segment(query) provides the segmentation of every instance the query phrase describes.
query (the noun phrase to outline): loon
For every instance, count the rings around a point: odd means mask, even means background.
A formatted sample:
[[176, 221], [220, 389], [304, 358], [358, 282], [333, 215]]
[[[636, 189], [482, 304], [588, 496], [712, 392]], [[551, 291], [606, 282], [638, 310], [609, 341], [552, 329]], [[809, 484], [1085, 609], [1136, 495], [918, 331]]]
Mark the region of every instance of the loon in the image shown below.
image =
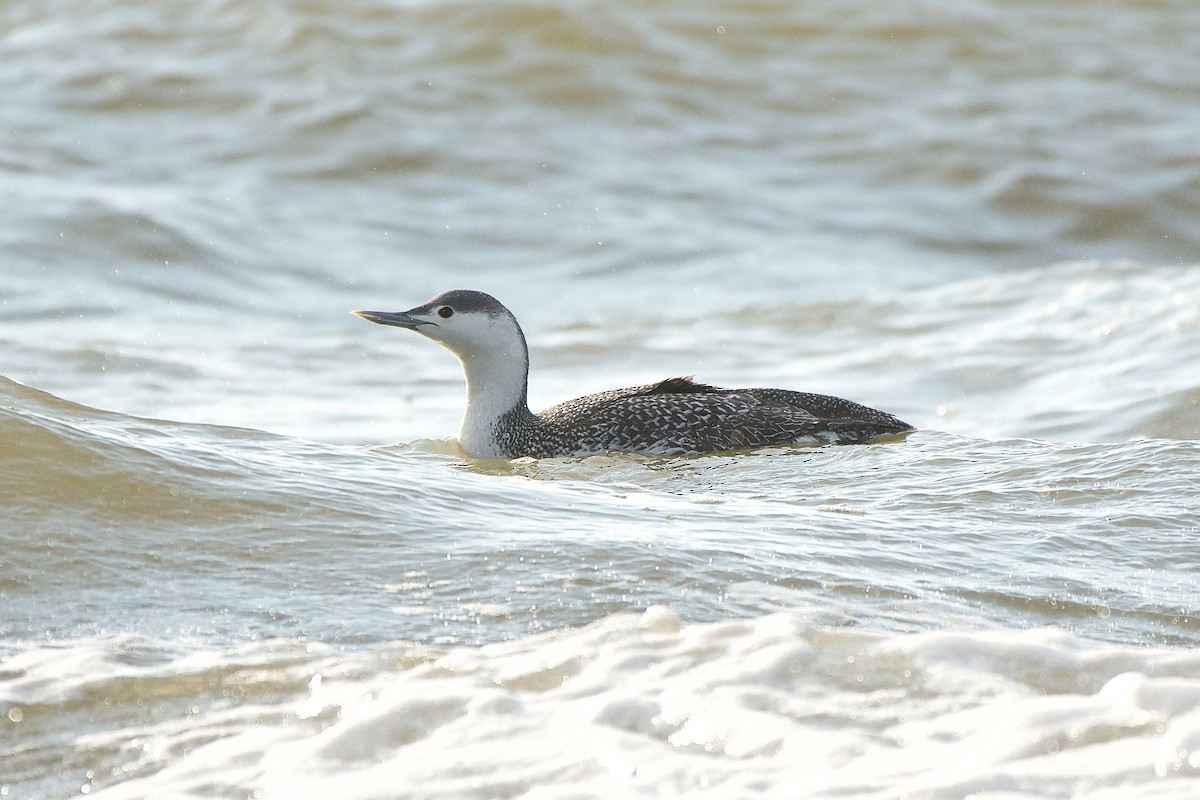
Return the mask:
[[527, 401], [529, 358], [526, 340], [514, 315], [491, 295], [471, 290], [449, 290], [421, 305], [404, 312], [352, 311], [354, 315], [372, 322], [413, 330], [448, 348], [460, 361], [466, 380], [466, 406], [457, 438], [460, 448], [472, 458], [500, 458], [574, 456], [610, 451], [679, 455], [749, 449], [773, 445], [867, 443], [883, 437], [902, 438], [915, 429], [893, 415], [836, 397], [770, 388], [724, 389], [694, 382], [692, 377], [674, 377], [654, 383], [597, 393], [561, 403], [537, 415], [530, 411]]

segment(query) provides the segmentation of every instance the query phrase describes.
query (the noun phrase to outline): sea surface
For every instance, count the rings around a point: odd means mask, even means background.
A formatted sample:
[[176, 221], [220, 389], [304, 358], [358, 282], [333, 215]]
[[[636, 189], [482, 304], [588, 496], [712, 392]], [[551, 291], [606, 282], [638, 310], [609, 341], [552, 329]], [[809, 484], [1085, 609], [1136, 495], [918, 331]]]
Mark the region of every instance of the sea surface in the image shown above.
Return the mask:
[[[595, 0], [5, 0], [0, 18], [0, 798], [527, 800], [818, 798], [1189, 800], [1200, 796], [1200, 20], [1192, 0], [847, 2]], [[721, 386], [772, 386], [834, 394], [888, 410], [920, 428], [906, 442], [667, 458], [636, 455], [474, 462], [454, 444], [464, 389], [458, 363], [430, 341], [352, 317], [350, 309], [406, 310], [451, 287], [487, 290], [514, 310], [530, 341], [534, 409], [581, 394], [684, 374]]]

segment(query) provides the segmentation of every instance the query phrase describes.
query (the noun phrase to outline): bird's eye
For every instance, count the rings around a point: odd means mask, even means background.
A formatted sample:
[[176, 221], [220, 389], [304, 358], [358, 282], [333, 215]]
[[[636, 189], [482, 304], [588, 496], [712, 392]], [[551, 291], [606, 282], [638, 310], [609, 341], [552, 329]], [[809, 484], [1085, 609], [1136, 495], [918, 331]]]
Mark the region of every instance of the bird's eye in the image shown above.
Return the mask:
[[440, 317], [445, 318], [450, 318], [454, 313], [453, 309], [448, 306], [442, 306], [437, 312]]

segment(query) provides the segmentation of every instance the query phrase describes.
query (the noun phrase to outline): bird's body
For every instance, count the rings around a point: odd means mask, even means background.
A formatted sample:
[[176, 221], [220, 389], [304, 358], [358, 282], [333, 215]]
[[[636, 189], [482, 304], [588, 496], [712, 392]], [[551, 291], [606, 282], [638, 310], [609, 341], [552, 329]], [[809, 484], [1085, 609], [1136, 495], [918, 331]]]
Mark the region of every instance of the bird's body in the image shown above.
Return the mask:
[[458, 289], [439, 295], [425, 304], [404, 313], [355, 311], [366, 320], [416, 330], [450, 349], [461, 361], [467, 382], [467, 403], [458, 437], [460, 448], [473, 457], [495, 458], [568, 456], [607, 451], [688, 454], [746, 449], [773, 445], [804, 444], [865, 443], [884, 437], [902, 437], [914, 429], [890, 414], [836, 397], [777, 389], [722, 389], [694, 382], [689, 376], [579, 397], [534, 415], [527, 405], [528, 349], [520, 326], [509, 310], [486, 293]]

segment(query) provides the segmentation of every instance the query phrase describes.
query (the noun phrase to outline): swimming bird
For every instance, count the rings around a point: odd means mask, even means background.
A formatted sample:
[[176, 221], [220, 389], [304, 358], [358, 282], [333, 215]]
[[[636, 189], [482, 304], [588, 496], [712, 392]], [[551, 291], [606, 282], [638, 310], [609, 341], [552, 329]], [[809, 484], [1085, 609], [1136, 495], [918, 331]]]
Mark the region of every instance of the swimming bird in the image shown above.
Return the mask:
[[887, 413], [836, 397], [770, 388], [725, 389], [694, 382], [693, 377], [674, 377], [654, 383], [597, 393], [562, 403], [538, 414], [531, 413], [527, 400], [529, 357], [526, 339], [514, 315], [493, 296], [474, 290], [453, 290], [439, 294], [423, 304], [404, 312], [351, 311], [367, 321], [413, 330], [448, 348], [460, 361], [466, 380], [466, 405], [457, 439], [462, 451], [475, 458], [553, 457], [615, 451], [676, 455], [748, 449], [772, 445], [864, 443], [883, 437], [904, 438], [914, 427]]

